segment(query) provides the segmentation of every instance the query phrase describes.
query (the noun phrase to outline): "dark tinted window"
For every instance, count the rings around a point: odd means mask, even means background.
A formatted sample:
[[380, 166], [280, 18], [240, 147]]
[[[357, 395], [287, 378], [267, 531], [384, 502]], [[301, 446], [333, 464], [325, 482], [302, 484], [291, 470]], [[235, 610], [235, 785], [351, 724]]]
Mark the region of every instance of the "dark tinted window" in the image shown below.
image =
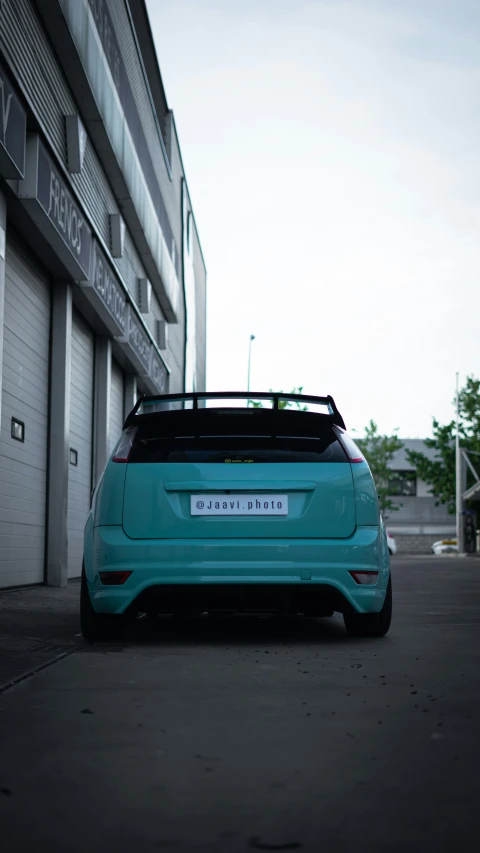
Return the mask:
[[416, 471], [391, 471], [389, 476], [388, 487], [388, 496], [416, 496], [417, 490]]
[[313, 462], [348, 462], [346, 455], [337, 438], [330, 428], [322, 430], [322, 435], [317, 437], [248, 435], [206, 436], [160, 436], [158, 425], [143, 425], [139, 427], [128, 462], [194, 462], [234, 464]]

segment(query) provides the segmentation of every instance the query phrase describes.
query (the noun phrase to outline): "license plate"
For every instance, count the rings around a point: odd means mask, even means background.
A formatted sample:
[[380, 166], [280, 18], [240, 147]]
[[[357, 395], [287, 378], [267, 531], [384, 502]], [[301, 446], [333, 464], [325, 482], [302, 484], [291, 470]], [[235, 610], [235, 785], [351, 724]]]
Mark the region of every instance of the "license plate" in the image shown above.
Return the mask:
[[274, 494], [265, 495], [235, 494], [236, 495], [220, 496], [191, 495], [191, 516], [288, 516], [288, 495]]

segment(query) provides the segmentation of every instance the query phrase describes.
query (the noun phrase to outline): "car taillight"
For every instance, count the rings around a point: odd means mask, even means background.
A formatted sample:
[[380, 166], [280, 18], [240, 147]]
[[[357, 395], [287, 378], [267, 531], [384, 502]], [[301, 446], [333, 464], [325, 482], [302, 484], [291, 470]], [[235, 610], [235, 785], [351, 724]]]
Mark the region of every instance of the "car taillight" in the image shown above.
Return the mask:
[[128, 462], [130, 453], [133, 446], [134, 439], [138, 428], [136, 427], [129, 427], [123, 434], [112, 458], [112, 462], [123, 463]]
[[121, 585], [125, 583], [127, 579], [132, 575], [132, 571], [108, 571], [104, 572], [99, 572], [99, 576], [102, 584], [105, 585]]
[[389, 532], [387, 532], [387, 537], [391, 539], [393, 538], [393, 535]]
[[350, 463], [361, 463], [366, 461], [364, 457], [359, 449], [355, 443], [347, 434], [347, 433], [338, 428], [339, 438], [345, 450]]
[[351, 571], [349, 572], [356, 582], [356, 583], [366, 585], [372, 585], [376, 584], [378, 577], [379, 572], [375, 571]]

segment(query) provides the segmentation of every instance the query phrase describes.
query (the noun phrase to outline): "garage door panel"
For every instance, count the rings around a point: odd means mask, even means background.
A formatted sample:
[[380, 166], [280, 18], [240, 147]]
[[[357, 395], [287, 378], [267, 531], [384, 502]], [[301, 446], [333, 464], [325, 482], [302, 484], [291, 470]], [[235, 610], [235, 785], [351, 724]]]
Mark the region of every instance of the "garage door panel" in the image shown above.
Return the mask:
[[[2, 406], [0, 447], [0, 586], [42, 582], [44, 578], [48, 441], [49, 352], [50, 318], [50, 288], [48, 280], [41, 268], [22, 259], [26, 251], [8, 239], [6, 258]], [[25, 423], [25, 441], [20, 443], [11, 437], [12, 416]]]
[[12, 323], [9, 329], [7, 335], [10, 345], [16, 348], [22, 352], [34, 352], [38, 358], [38, 351], [42, 344], [42, 340], [49, 330], [49, 323], [42, 324], [36, 327], [31, 325], [28, 321], [16, 316], [14, 311], [5, 310], [5, 320]]
[[43, 537], [29, 536], [22, 546], [13, 546], [7, 537], [0, 537], [0, 547], [2, 547], [2, 552], [4, 560], [15, 560], [22, 559], [24, 554], [29, 559], [35, 559], [39, 546], [42, 547], [43, 543]]
[[[28, 536], [25, 532], [27, 530], [26, 526], [20, 526], [24, 528], [20, 532], [24, 533], [24, 542], [20, 545], [12, 545], [12, 540], [11, 535], [0, 537], [1, 541], [2, 552], [7, 560], [7, 549], [9, 552], [8, 560], [18, 559], [22, 559], [22, 555], [25, 554], [27, 559], [31, 560], [36, 558], [38, 551], [43, 549], [45, 541], [42, 528], [39, 527], [36, 536], [34, 532], [34, 528], [28, 529]], [[24, 553], [23, 548], [26, 549]]]
[[[32, 321], [32, 315], [27, 311], [22, 313], [21, 318], [21, 323], [22, 327], [29, 326], [35, 334], [40, 327], [48, 326], [50, 321], [50, 305], [43, 299], [43, 294], [38, 288], [31, 289], [31, 281], [38, 278], [38, 273], [32, 274], [24, 268], [19, 268], [8, 267], [9, 261], [7, 258], [6, 279], [11, 285], [5, 295], [5, 310], [11, 312], [16, 313], [18, 301], [22, 300], [27, 304], [33, 308], [36, 320]], [[17, 276], [22, 276], [21, 280]]]
[[39, 389], [39, 383], [34, 385], [30, 383], [20, 381], [13, 383], [11, 379], [4, 377], [3, 387], [4, 399], [7, 398], [10, 405], [7, 416], [9, 423], [11, 423], [11, 417], [23, 415], [25, 417], [20, 419], [34, 418], [39, 415], [35, 422], [37, 424], [44, 423], [48, 418], [48, 403], [40, 399], [41, 392]]
[[[7, 334], [12, 344], [35, 353], [37, 357], [41, 355], [43, 337], [49, 333], [49, 320], [50, 306], [45, 306], [46, 312], [38, 311], [36, 316], [32, 318], [31, 313], [36, 310], [35, 304], [32, 300], [28, 306], [28, 313], [18, 314], [19, 293], [11, 302], [6, 294], [4, 309], [5, 322]], [[28, 296], [24, 295], [21, 299], [27, 304]]]
[[7, 245], [7, 262], [13, 269], [22, 271], [27, 275], [37, 275], [37, 266], [27, 246], [25, 249], [21, 244], [17, 245], [10, 241]]
[[36, 367], [32, 368], [28, 372], [23, 372], [21, 367], [17, 367], [21, 362], [22, 354], [9, 351], [4, 360], [4, 374], [7, 384], [7, 392], [14, 398], [22, 399], [35, 407], [41, 408], [43, 412], [47, 407], [48, 401], [43, 396], [43, 375], [48, 372], [48, 362], [43, 363], [38, 361]]
[[27, 355], [31, 356], [31, 362], [28, 366], [28, 372], [23, 372], [22, 362], [24, 361], [26, 347], [16, 346], [14, 337], [4, 334], [4, 371], [7, 370], [7, 374], [10, 370], [15, 373], [21, 372], [19, 378], [23, 377], [32, 382], [34, 388], [38, 388], [37, 381], [43, 382], [43, 378], [47, 369], [48, 372], [48, 360], [40, 359], [36, 356], [34, 348], [28, 351]]
[[[72, 524], [75, 524], [75, 530], [71, 534], [72, 538], [77, 540], [81, 539], [83, 545], [83, 537], [85, 526], [85, 516], [84, 507], [79, 507], [76, 511], [73, 509], [70, 516]], [[83, 557], [83, 546], [80, 552], [78, 554], [78, 558], [81, 560]]]
[[85, 420], [85, 416], [82, 410], [85, 398], [90, 396], [90, 392], [87, 388], [84, 395], [81, 394], [77, 391], [71, 395], [71, 424], [76, 430], [76, 437], [83, 441], [88, 442], [89, 440], [88, 435], [84, 433]]
[[30, 518], [34, 515], [38, 520], [44, 517], [43, 502], [44, 496], [42, 491], [34, 488], [28, 489], [22, 485], [6, 484], [1, 484], [0, 489], [0, 508], [6, 510], [15, 508], [20, 506], [24, 507], [25, 521], [27, 516]]
[[70, 440], [70, 448], [76, 450], [78, 464], [70, 466], [71, 470], [70, 473], [73, 479], [76, 479], [84, 477], [86, 482], [90, 482], [91, 480], [90, 462], [91, 454], [91, 444], [86, 444], [74, 438], [71, 433]]
[[[37, 480], [31, 479], [29, 487], [25, 487], [21, 471], [13, 469], [7, 469], [2, 466], [0, 469], [0, 494], [10, 493], [10, 489], [25, 489], [25, 493], [28, 497], [28, 494], [35, 495], [37, 500], [43, 493]], [[0, 457], [0, 462], [2, 461]]]
[[[9, 401], [10, 407], [10, 411], [3, 412], [1, 421], [4, 433], [2, 440], [20, 445], [23, 443], [11, 437], [12, 418], [19, 420], [25, 425], [25, 441], [23, 444], [33, 445], [38, 444], [44, 447], [46, 437], [48, 433], [47, 424], [48, 407], [46, 407], [44, 412], [34, 409], [19, 399], [15, 399], [10, 395]], [[4, 399], [8, 398], [8, 391], [5, 389]]]
[[44, 547], [44, 537], [42, 527], [28, 525], [16, 522], [8, 522], [2, 517], [0, 524], [0, 547], [8, 546], [9, 547], [18, 547], [20, 550], [24, 542], [27, 547], [40, 543], [42, 548]]
[[[22, 404], [23, 408], [22, 410], [26, 415], [29, 411], [40, 413], [43, 421], [48, 417], [48, 401], [42, 400], [42, 387], [40, 379], [34, 377], [17, 375], [16, 378], [11, 375], [12, 369], [10, 365], [4, 365], [4, 373], [3, 390], [4, 398], [9, 396], [11, 405]], [[47, 366], [45, 372], [48, 373]]]
[[[35, 507], [33, 503], [26, 500], [19, 500], [13, 499], [3, 502], [0, 495], [0, 511], [5, 522], [12, 523], [25, 523], [28, 528], [36, 526], [42, 535], [42, 542], [45, 542], [44, 517], [44, 513], [40, 509]], [[42, 578], [38, 582], [43, 582], [43, 571]]]
[[[9, 454], [14, 462], [16, 463], [25, 483], [25, 488], [30, 488], [29, 484], [32, 478], [36, 477], [42, 482], [39, 491], [45, 495], [47, 466], [43, 460], [39, 460], [33, 448], [26, 452], [21, 449], [24, 445], [17, 443], [18, 447], [6, 442], [0, 442], [0, 455], [5, 454]], [[25, 469], [28, 468], [29, 472], [28, 478], [25, 477]]]
[[[80, 506], [85, 506], [85, 495], [86, 491], [90, 496], [91, 488], [91, 478], [88, 471], [78, 473], [77, 466], [71, 465], [70, 478], [73, 486], [70, 497], [70, 505], [73, 506], [78, 502]], [[81, 459], [79, 456], [79, 466], [81, 463]]]
[[[22, 474], [13, 470], [9, 470], [2, 468], [0, 470], [0, 480], [2, 484], [0, 487], [0, 494], [4, 494], [11, 488], [19, 488], [23, 487], [23, 481]], [[43, 492], [39, 487], [36, 481], [34, 481], [30, 490], [31, 494], [36, 496], [37, 501], [41, 500], [43, 496]]]
[[[46, 457], [40, 456], [40, 452], [43, 451], [43, 445], [41, 441], [41, 436], [36, 436], [34, 441], [27, 436], [25, 443], [13, 440], [7, 431], [7, 428], [10, 433], [10, 419], [4, 419], [8, 421], [5, 430], [4, 428], [5, 439], [0, 442], [0, 454], [1, 458], [0, 468], [8, 468], [4, 455], [17, 464], [17, 468], [22, 474], [26, 489], [30, 487], [30, 476], [25, 477], [25, 466], [31, 466], [34, 471], [41, 471], [46, 472], [47, 468], [47, 464]], [[44, 478], [42, 478], [41, 489], [45, 490], [45, 485]]]
[[7, 587], [27, 585], [31, 585], [39, 583], [38, 578], [38, 571], [37, 564], [35, 560], [29, 561], [13, 561], [5, 562], [0, 568], [0, 587]]
[[70, 578], [79, 576], [81, 572], [83, 553], [83, 533], [90, 506], [92, 483], [92, 452], [93, 402], [94, 348], [94, 336], [91, 330], [79, 315], [74, 313], [72, 325], [72, 347], [70, 401], [70, 448], [77, 451], [77, 466], [69, 464], [68, 509], [68, 574]]
[[[33, 325], [26, 319], [16, 313], [12, 307], [10, 310], [6, 304], [5, 309], [5, 319], [6, 323], [10, 322], [11, 326], [7, 327], [6, 336], [9, 341], [10, 345], [16, 348], [22, 353], [38, 355], [39, 348], [41, 348], [44, 335], [48, 334], [49, 328], [49, 323], [42, 323], [37, 326]], [[29, 310], [33, 310], [33, 306], [29, 306]]]
[[11, 565], [15, 563], [19, 566], [20, 570], [23, 570], [26, 562], [31, 564], [35, 561], [39, 543], [35, 542], [32, 546], [23, 546], [22, 549], [6, 548], [3, 553], [3, 559], [6, 563]]

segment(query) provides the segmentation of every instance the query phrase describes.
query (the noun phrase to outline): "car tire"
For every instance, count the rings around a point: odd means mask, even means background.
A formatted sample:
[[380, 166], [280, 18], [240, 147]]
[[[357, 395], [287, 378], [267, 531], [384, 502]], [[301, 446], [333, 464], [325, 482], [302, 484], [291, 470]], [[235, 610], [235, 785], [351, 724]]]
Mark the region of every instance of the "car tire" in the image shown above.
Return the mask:
[[81, 578], [80, 607], [80, 622], [82, 635], [87, 641], [110, 640], [117, 639], [121, 636], [124, 624], [124, 617], [120, 615], [106, 614], [98, 614], [93, 608], [89, 594], [85, 571], [83, 566]]
[[388, 631], [390, 627], [392, 614], [392, 583], [390, 578], [388, 584], [384, 603], [382, 609], [377, 613], [369, 613], [365, 614], [353, 613], [344, 614], [344, 619], [345, 627], [349, 635], [353, 637], [380, 637], [385, 635]]
[[388, 551], [389, 549], [389, 554], [391, 558], [393, 556], [393, 552], [389, 547]]

